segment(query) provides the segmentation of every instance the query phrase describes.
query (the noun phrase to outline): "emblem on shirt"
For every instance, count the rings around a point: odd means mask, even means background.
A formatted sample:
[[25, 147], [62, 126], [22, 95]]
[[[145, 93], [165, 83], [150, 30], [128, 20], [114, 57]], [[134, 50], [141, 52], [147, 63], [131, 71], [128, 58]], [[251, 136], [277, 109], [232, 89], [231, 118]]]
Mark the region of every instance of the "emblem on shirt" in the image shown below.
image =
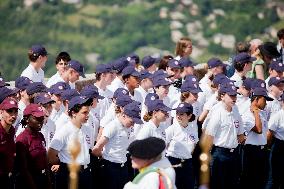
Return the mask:
[[195, 142], [195, 136], [194, 135], [190, 135], [188, 136], [190, 141]]
[[235, 120], [234, 123], [235, 128], [239, 128], [239, 121], [237, 120]]
[[86, 135], [86, 142], [89, 144], [91, 144], [91, 141], [90, 136]]
[[45, 141], [42, 141], [42, 146], [45, 147], [46, 147]]

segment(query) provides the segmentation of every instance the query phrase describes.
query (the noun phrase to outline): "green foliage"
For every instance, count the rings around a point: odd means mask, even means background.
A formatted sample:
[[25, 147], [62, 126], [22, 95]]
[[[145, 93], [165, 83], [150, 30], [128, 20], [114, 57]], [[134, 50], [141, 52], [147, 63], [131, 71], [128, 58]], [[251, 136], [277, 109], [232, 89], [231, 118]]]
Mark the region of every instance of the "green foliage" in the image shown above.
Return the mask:
[[[162, 19], [159, 17], [160, 7], [166, 7], [170, 11], [176, 11], [176, 3], [170, 4], [163, 0], [144, 0], [139, 1], [127, 0], [83, 0], [81, 5], [64, 4], [61, 0], [43, 1], [46, 3], [37, 3], [28, 8], [24, 7], [23, 0], [0, 0], [0, 18], [1, 22], [0, 33], [0, 70], [5, 79], [10, 80], [14, 80], [28, 64], [27, 52], [29, 47], [33, 44], [43, 44], [47, 49], [50, 55], [46, 64], [45, 73], [47, 78], [55, 72], [54, 61], [57, 54], [61, 51], [66, 51], [70, 53], [72, 58], [80, 61], [86, 65], [87, 72], [91, 72], [91, 66], [85, 63], [86, 54], [91, 53], [98, 53], [100, 56], [100, 62], [107, 62], [135, 51], [142, 47], [151, 47], [166, 50], [173, 52], [176, 45], [171, 41], [170, 18]], [[188, 13], [189, 8], [185, 6], [182, 10], [186, 16], [184, 23], [199, 20], [203, 23], [203, 32], [205, 37], [210, 40], [215, 33], [234, 34], [238, 41], [257, 34], [263, 33], [264, 29], [274, 23], [278, 29], [284, 22], [280, 22], [275, 12], [265, 6], [266, 0], [234, 1], [216, 1], [206, 0], [198, 1], [194, 1], [199, 7], [199, 14], [193, 16]], [[199, 61], [205, 62], [204, 57], [229, 55], [230, 51], [219, 47], [218, 45], [212, 44], [205, 50], [206, 54], [202, 55]], [[211, 14], [213, 9], [223, 9], [227, 15], [223, 16], [216, 16], [217, 29], [211, 29], [207, 27], [208, 23], [206, 17]], [[257, 18], [257, 12], [264, 12], [265, 18], [261, 20]], [[179, 30], [186, 34], [186, 28]]]

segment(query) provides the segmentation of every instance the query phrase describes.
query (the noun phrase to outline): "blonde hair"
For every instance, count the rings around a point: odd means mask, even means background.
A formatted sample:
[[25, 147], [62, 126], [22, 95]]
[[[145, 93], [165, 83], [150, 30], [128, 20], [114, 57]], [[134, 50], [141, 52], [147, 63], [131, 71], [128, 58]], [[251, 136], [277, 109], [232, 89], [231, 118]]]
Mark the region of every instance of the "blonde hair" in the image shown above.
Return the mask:
[[180, 56], [182, 57], [184, 53], [184, 49], [186, 48], [188, 43], [191, 42], [192, 42], [190, 38], [187, 37], [183, 37], [177, 42], [175, 52], [176, 56]]

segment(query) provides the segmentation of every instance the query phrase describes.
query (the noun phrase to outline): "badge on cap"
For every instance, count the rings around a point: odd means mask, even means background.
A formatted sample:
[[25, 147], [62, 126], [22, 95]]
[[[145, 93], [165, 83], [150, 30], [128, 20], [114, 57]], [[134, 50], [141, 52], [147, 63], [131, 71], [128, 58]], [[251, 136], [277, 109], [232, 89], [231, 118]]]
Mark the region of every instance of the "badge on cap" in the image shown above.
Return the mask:
[[280, 77], [276, 77], [277, 80], [280, 80]]
[[126, 90], [122, 90], [123, 95], [124, 94], [127, 94], [127, 91]]
[[196, 79], [197, 78], [192, 78], [192, 82], [193, 80], [195, 83]]
[[180, 108], [184, 107], [184, 104], [180, 104], [179, 106]]
[[14, 105], [15, 103], [15, 102], [11, 100], [10, 103], [10, 104]]
[[3, 81], [3, 78], [0, 78], [0, 81]]
[[281, 67], [283, 66], [282, 63], [277, 64]]
[[58, 89], [63, 90], [63, 86], [59, 86]]
[[263, 83], [261, 83], [261, 87], [264, 88], [265, 86], [265, 84]]
[[153, 101], [154, 99], [155, 101], [155, 97], [153, 95], [150, 99]]
[[236, 90], [236, 87], [234, 86], [231, 87], [233, 88], [231, 89]]
[[178, 65], [178, 61], [175, 61], [175, 65]]
[[38, 107], [39, 112], [40, 111], [44, 111], [42, 107]]
[[131, 57], [127, 57], [127, 61], [130, 61], [131, 59]]
[[197, 86], [198, 85], [194, 84], [194, 87], [197, 88]]

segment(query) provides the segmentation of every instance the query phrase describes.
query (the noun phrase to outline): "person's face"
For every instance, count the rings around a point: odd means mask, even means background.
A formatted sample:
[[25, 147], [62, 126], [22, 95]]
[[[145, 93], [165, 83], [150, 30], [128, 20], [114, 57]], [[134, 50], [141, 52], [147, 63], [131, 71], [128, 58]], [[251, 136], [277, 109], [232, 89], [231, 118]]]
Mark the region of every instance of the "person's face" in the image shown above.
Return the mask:
[[137, 169], [141, 169], [148, 166], [150, 164], [149, 161], [150, 160], [148, 160], [137, 158], [133, 156], [131, 156], [131, 158], [132, 168]]
[[193, 51], [192, 44], [191, 42], [187, 42], [184, 48], [184, 55], [182, 56], [190, 56], [188, 55], [192, 54], [192, 49]]
[[16, 121], [18, 114], [18, 109], [14, 108], [10, 109], [4, 110], [0, 110], [1, 117], [2, 121], [4, 121], [7, 125], [11, 125]]
[[56, 68], [61, 75], [64, 71], [65, 71], [68, 64], [68, 63], [61, 59], [58, 63], [57, 65], [56, 63]]
[[169, 93], [169, 89], [170, 85], [165, 85], [167, 86], [160, 86], [156, 88], [155, 89], [156, 92], [160, 99], [161, 99], [165, 98], [168, 94]]
[[282, 48], [284, 48], [284, 38], [283, 38], [279, 40], [280, 45], [281, 43]]
[[283, 76], [283, 72], [278, 72], [275, 70], [271, 69], [269, 70], [270, 76], [271, 77], [282, 77]]
[[56, 108], [56, 107], [59, 108], [62, 104], [61, 96], [60, 95], [52, 94], [51, 97], [51, 99], [55, 101], [56, 102], [51, 105]]
[[178, 122], [181, 126], [186, 127], [187, 126], [190, 119], [192, 115], [189, 115], [189, 116], [185, 113], [177, 113], [176, 116], [176, 118]]
[[256, 105], [259, 109], [264, 110], [264, 109], [266, 106], [266, 101], [265, 97], [261, 96], [257, 98], [256, 101]]
[[127, 128], [129, 128], [133, 126], [134, 124], [133, 119], [125, 114], [123, 114], [124, 122], [124, 126]]
[[212, 74], [216, 75], [222, 73], [223, 73], [224, 69], [224, 66], [220, 65], [221, 66], [218, 66], [214, 68], [212, 69], [214, 69], [214, 73]]
[[45, 118], [44, 116], [40, 117], [36, 117], [32, 115], [30, 115], [28, 119], [28, 123], [27, 124], [30, 129], [34, 131], [40, 131], [44, 123]]
[[284, 88], [284, 83], [280, 83], [276, 85], [272, 85], [270, 88], [271, 91], [278, 97], [280, 97], [282, 95]]
[[245, 89], [245, 87], [244, 86], [240, 86], [238, 90], [238, 92], [244, 96], [244, 97], [248, 97], [250, 93], [250, 91]]
[[237, 97], [236, 95], [230, 95], [226, 94], [222, 96], [222, 99], [225, 104], [229, 107], [233, 107], [235, 105]]
[[28, 101], [29, 100], [29, 96], [26, 91], [27, 90], [21, 90], [20, 93], [21, 99]]
[[92, 108], [96, 108], [97, 107], [98, 99], [96, 98], [94, 98], [92, 104]]
[[40, 67], [43, 68], [45, 67], [45, 64], [48, 58], [48, 56], [47, 55], [43, 56], [41, 55], [39, 56], [40, 64], [41, 64]]
[[71, 68], [70, 72], [69, 81], [72, 83], [76, 82], [75, 81], [79, 80], [80, 75], [79, 74], [78, 72]]
[[130, 77], [126, 79], [126, 83], [129, 89], [134, 89], [139, 87], [140, 81], [138, 77], [134, 76], [130, 75], [132, 76], [128, 76]]
[[252, 62], [249, 62], [245, 64], [244, 70], [247, 71], [251, 71], [252, 69]]
[[198, 93], [193, 93], [189, 92], [189, 96], [186, 100], [186, 102], [187, 102], [191, 104], [192, 104], [197, 101], [198, 97]]
[[180, 78], [181, 70], [182, 69], [177, 68], [173, 68], [167, 67], [166, 70], [168, 74], [168, 75], [172, 76], [171, 79], [172, 80], [174, 80]]
[[85, 123], [87, 122], [89, 117], [90, 107], [88, 106], [83, 106], [80, 110], [79, 112], [74, 114], [74, 118], [80, 122], [81, 123]]
[[148, 68], [147, 67], [147, 71], [151, 72], [149, 73], [154, 73], [157, 69], [157, 65], [155, 64], [154, 64]]
[[146, 78], [142, 80], [143, 84], [143, 85], [145, 88], [147, 90], [153, 87], [153, 83], [151, 79], [147, 78]]
[[50, 113], [51, 115], [52, 109], [52, 103], [48, 103], [43, 105], [42, 106], [46, 114], [46, 117], [49, 117]]
[[185, 76], [188, 75], [194, 75], [194, 68], [190, 66], [186, 67], [185, 66], [183, 72]]
[[152, 116], [154, 116], [161, 122], [167, 121], [166, 120], [169, 116], [168, 112], [162, 111], [163, 110], [159, 110], [154, 112], [155, 115]]
[[115, 78], [115, 74], [112, 72], [106, 72], [108, 73], [103, 73], [102, 76], [102, 78], [103, 76], [106, 83], [106, 85], [110, 85]]

